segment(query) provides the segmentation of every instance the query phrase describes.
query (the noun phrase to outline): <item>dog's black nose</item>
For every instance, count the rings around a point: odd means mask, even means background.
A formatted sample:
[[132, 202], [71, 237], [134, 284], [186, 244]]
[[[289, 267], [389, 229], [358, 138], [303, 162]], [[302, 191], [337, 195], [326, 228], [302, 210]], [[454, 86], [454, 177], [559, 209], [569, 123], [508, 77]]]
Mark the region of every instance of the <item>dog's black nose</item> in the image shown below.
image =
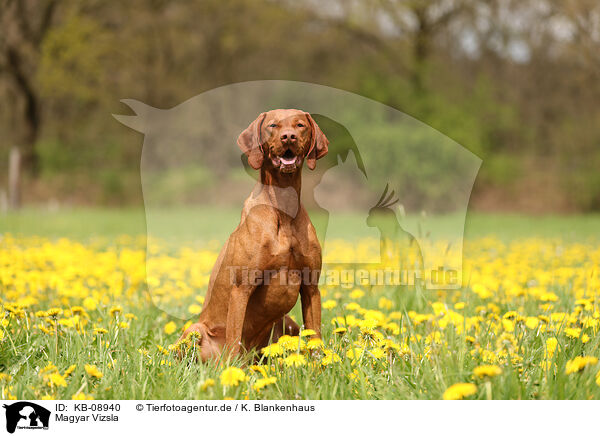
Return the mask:
[[291, 130], [281, 132], [280, 140], [284, 143], [288, 142], [292, 142], [292, 143], [297, 141], [297, 137], [295, 133]]

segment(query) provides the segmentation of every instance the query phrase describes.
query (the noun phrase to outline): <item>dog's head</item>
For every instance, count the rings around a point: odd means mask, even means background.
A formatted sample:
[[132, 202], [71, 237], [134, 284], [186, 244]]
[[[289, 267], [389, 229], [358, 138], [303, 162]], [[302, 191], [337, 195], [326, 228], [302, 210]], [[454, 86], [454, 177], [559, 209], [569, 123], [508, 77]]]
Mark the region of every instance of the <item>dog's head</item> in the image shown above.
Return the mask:
[[240, 135], [237, 142], [239, 147], [248, 157], [248, 162], [255, 170], [265, 166], [285, 174], [292, 174], [300, 168], [305, 159], [310, 170], [316, 167], [316, 161], [327, 154], [329, 142], [310, 114], [297, 109], [276, 109], [261, 114]]

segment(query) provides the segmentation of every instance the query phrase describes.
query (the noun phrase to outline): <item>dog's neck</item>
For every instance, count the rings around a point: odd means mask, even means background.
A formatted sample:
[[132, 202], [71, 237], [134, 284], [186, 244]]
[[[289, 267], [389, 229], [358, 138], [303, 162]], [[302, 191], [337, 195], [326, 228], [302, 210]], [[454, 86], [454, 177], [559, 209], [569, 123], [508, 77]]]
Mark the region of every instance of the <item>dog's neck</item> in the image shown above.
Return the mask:
[[260, 191], [259, 195], [263, 197], [263, 201], [273, 206], [279, 215], [284, 214], [292, 218], [295, 218], [300, 208], [301, 182], [301, 175], [302, 167], [300, 167], [294, 172], [290, 174], [281, 173], [277, 168], [268, 168], [262, 167], [260, 173]]

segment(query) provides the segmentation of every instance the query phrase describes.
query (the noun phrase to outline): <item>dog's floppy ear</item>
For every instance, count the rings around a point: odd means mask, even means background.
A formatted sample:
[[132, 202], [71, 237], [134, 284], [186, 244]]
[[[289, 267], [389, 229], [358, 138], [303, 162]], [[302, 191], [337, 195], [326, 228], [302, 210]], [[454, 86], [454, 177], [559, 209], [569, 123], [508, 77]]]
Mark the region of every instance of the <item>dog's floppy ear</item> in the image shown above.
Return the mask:
[[328, 152], [328, 147], [329, 141], [319, 127], [312, 117], [309, 113], [305, 113], [306, 116], [311, 126], [312, 132], [311, 144], [308, 152], [306, 158], [307, 165], [312, 171], [316, 166], [316, 160], [317, 160], [325, 156]]
[[261, 127], [267, 113], [261, 113], [238, 137], [237, 143], [241, 151], [245, 153], [248, 158], [248, 162], [252, 168], [257, 169], [261, 168], [264, 158], [264, 152], [262, 147], [261, 132]]

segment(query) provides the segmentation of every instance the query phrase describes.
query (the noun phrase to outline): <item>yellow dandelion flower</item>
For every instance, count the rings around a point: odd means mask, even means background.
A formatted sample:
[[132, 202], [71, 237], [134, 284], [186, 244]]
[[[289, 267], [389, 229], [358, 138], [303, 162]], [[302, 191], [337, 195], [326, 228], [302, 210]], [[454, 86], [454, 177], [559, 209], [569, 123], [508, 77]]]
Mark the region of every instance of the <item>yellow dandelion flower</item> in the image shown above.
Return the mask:
[[252, 387], [257, 391], [259, 391], [264, 388], [264, 387], [269, 385], [274, 384], [278, 381], [276, 377], [268, 377], [266, 378], [258, 379], [253, 385]]
[[389, 322], [383, 325], [383, 327], [387, 330], [391, 332], [391, 334], [395, 335], [399, 335], [401, 331], [400, 327], [397, 323], [393, 322]]
[[346, 309], [352, 311], [357, 311], [361, 309], [361, 307], [358, 303], [354, 302], [351, 302], [345, 305]]
[[380, 359], [385, 356], [385, 350], [381, 348], [374, 348], [369, 350], [369, 354], [376, 359]]
[[224, 386], [237, 386], [241, 382], [247, 381], [247, 377], [242, 369], [235, 367], [229, 367], [224, 369], [220, 375], [220, 383]]
[[318, 338], [313, 338], [308, 341], [307, 346], [306, 344], [307, 349], [312, 350], [320, 349], [324, 347], [324, 344], [322, 340]]
[[200, 314], [202, 310], [202, 308], [200, 305], [196, 304], [192, 304], [188, 307], [188, 311], [192, 314]]
[[512, 321], [508, 319], [502, 319], [502, 323], [503, 329], [507, 332], [513, 332], [515, 328], [515, 323]]
[[168, 335], [169, 335], [175, 332], [177, 328], [176, 323], [172, 321], [171, 321], [164, 325], [164, 332]]
[[500, 367], [496, 365], [484, 365], [476, 367], [473, 371], [473, 374], [477, 377], [481, 378], [488, 377], [494, 377], [499, 375], [503, 372], [502, 371]]
[[51, 374], [49, 377], [49, 386], [61, 386], [66, 387], [67, 385], [65, 378], [59, 373], [58, 372]]
[[337, 302], [334, 300], [327, 300], [322, 303], [322, 308], [325, 309], [332, 309], [336, 307], [337, 306]]
[[304, 356], [300, 354], [294, 353], [296, 354], [292, 354], [284, 359], [284, 363], [289, 367], [298, 367], [302, 366], [306, 364], [306, 360]]
[[215, 380], [211, 378], [208, 378], [202, 383], [200, 388], [202, 391], [206, 391], [209, 387], [211, 387], [215, 385]]
[[47, 366], [46, 366], [40, 370], [40, 374], [46, 374], [59, 371], [58, 370], [57, 367], [51, 362], [49, 361]]
[[110, 308], [109, 312], [110, 316], [115, 317], [121, 313], [122, 313], [122, 307], [119, 305], [118, 305]]
[[581, 329], [579, 328], [565, 328], [564, 331], [565, 335], [571, 338], [577, 339], [579, 338], [581, 333]]
[[365, 349], [356, 347], [349, 349], [346, 353], [346, 357], [350, 358], [351, 359], [359, 359], [362, 355]]
[[359, 321], [359, 325], [361, 332], [362, 333], [371, 332], [376, 328], [378, 324], [377, 320], [373, 319], [367, 319]]
[[566, 365], [565, 373], [570, 374], [579, 372], [585, 369], [585, 367], [590, 366], [597, 364], [598, 360], [596, 357], [590, 356], [578, 356], [573, 359], [568, 361]]
[[351, 299], [358, 299], [362, 298], [365, 294], [361, 289], [354, 289], [349, 295]]
[[252, 365], [248, 368], [255, 372], [259, 372], [264, 378], [267, 378], [267, 371], [268, 367], [265, 365]]
[[303, 350], [306, 348], [306, 344], [301, 338], [296, 336], [292, 337], [293, 336], [284, 335], [278, 340], [278, 344], [282, 346], [286, 350], [290, 351], [299, 350], [297, 349]]
[[322, 366], [327, 366], [341, 361], [341, 359], [339, 355], [338, 355], [334, 352], [330, 350], [325, 350], [324, 352], [324, 356], [321, 361]]
[[71, 399], [74, 400], [78, 401], [89, 400], [93, 400], [94, 398], [93, 396], [85, 394], [86, 393], [81, 392], [73, 395], [72, 395]]
[[353, 381], [357, 380], [359, 376], [359, 373], [357, 369], [354, 369], [352, 373], [348, 374], [348, 378]]
[[83, 301], [83, 306], [89, 311], [91, 311], [96, 310], [96, 309], [98, 305], [98, 301], [94, 298], [90, 297], [86, 297]]
[[266, 356], [268, 357], [279, 356], [283, 355], [285, 351], [283, 347], [279, 344], [271, 344], [261, 349], [261, 353]]
[[378, 306], [380, 309], [391, 310], [393, 307], [393, 301], [387, 298], [383, 297], [381, 297], [378, 302]]
[[167, 355], [169, 354], [169, 350], [166, 348], [158, 344], [155, 344], [159, 352], [165, 355]]
[[79, 306], [73, 306], [71, 309], [71, 310], [73, 313], [74, 314], [81, 314], [85, 313], [85, 311], [83, 307]]
[[86, 372], [89, 376], [94, 377], [99, 379], [103, 377], [103, 373], [94, 365], [86, 364], [84, 367]]
[[476, 385], [469, 383], [457, 383], [447, 388], [443, 395], [443, 400], [460, 400], [466, 397], [474, 395], [477, 391]]
[[316, 335], [316, 332], [314, 330], [310, 329], [305, 329], [304, 331], [303, 329], [300, 335], [302, 337], [310, 336], [315, 335]]
[[558, 344], [558, 340], [556, 338], [552, 337], [546, 340], [546, 346], [548, 358], [552, 358], [556, 349]]
[[199, 332], [197, 331], [193, 331], [188, 335], [188, 339], [192, 342], [198, 342], [201, 340], [202, 336], [203, 335]]
[[70, 366], [69, 366], [66, 371], [65, 371], [63, 376], [66, 378], [67, 377], [71, 375], [76, 368], [76, 365], [74, 364]]
[[55, 318], [61, 314], [63, 312], [62, 309], [58, 308], [52, 308], [47, 311], [48, 316], [51, 317]]
[[399, 351], [401, 347], [400, 346], [400, 345], [394, 342], [394, 341], [390, 339], [386, 339], [381, 342], [381, 347], [382, 345], [385, 350], [393, 349], [391, 350]]
[[534, 330], [533, 329], [537, 328], [537, 327], [540, 322], [539, 318], [529, 316], [531, 317], [527, 317], [525, 321], [525, 325], [527, 326], [527, 328]]

